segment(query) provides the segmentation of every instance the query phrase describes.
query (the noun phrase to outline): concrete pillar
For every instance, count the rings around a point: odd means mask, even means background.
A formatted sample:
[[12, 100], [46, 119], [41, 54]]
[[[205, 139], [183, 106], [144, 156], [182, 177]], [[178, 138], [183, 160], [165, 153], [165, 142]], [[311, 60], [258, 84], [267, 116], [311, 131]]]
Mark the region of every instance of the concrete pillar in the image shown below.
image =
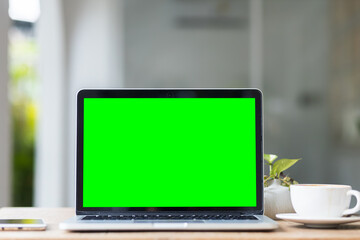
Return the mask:
[[0, 1], [0, 207], [5, 206], [9, 206], [11, 202], [11, 141], [10, 108], [8, 96], [8, 83], [9, 79], [8, 70], [8, 32], [10, 20], [8, 14], [8, 1]]

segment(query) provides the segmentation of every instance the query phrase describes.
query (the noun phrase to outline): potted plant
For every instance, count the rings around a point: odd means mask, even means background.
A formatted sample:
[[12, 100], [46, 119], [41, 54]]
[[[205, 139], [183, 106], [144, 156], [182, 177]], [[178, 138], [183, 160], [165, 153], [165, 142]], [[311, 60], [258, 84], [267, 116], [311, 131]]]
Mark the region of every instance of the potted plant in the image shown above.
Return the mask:
[[264, 214], [269, 217], [275, 219], [277, 213], [290, 213], [294, 212], [294, 210], [291, 203], [289, 187], [293, 184], [297, 184], [298, 182], [283, 173], [284, 171], [288, 169], [296, 163], [300, 159], [286, 159], [286, 158], [275, 160], [279, 157], [277, 155], [269, 154], [264, 154], [265, 164], [269, 166], [269, 175], [264, 175], [264, 196], [265, 202], [264, 206], [265, 210]]

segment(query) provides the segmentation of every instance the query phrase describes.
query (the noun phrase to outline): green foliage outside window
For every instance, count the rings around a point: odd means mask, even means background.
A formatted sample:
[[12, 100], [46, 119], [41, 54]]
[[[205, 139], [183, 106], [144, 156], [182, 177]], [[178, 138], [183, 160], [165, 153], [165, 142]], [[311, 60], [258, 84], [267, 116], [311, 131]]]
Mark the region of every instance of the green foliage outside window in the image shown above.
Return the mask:
[[33, 187], [35, 143], [35, 131], [37, 111], [35, 98], [36, 94], [37, 80], [36, 67], [37, 47], [33, 38], [21, 34], [21, 32], [10, 33], [9, 60], [9, 71], [10, 75], [9, 90], [9, 95], [11, 106], [12, 128], [12, 151], [13, 157], [12, 180], [12, 206], [32, 206], [33, 202]]

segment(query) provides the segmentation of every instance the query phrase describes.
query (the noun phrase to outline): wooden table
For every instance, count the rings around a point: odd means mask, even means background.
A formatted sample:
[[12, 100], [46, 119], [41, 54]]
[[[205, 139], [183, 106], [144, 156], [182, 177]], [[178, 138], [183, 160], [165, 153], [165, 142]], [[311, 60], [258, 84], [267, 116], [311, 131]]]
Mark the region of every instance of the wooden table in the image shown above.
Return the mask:
[[43, 218], [48, 225], [47, 231], [40, 231], [24, 232], [16, 231], [12, 232], [0, 231], [0, 239], [157, 239], [161, 240], [192, 239], [264, 239], [268, 240], [295, 239], [360, 239], [360, 223], [355, 223], [343, 225], [338, 229], [310, 229], [298, 224], [279, 221], [280, 227], [277, 231], [270, 232], [184, 232], [100, 232], [84, 233], [63, 231], [58, 229], [58, 223], [74, 215], [74, 209], [70, 208], [2, 208], [0, 211], [0, 218]]

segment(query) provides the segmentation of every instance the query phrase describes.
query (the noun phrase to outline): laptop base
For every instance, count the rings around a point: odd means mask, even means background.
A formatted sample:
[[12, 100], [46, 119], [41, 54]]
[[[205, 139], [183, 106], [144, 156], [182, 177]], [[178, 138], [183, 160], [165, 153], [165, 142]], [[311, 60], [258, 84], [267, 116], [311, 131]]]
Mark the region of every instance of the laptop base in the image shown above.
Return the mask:
[[131, 231], [140, 230], [147, 231], [170, 230], [174, 230], [178, 231], [181, 230], [185, 231], [200, 230], [208, 230], [212, 231], [221, 230], [241, 230], [245, 231], [264, 230], [273, 230], [278, 228], [278, 223], [263, 215], [254, 215], [260, 220], [196, 220], [192, 221], [176, 220], [93, 220], [89, 221], [81, 219], [85, 216], [75, 216], [59, 224], [59, 228], [63, 230], [72, 231]]

